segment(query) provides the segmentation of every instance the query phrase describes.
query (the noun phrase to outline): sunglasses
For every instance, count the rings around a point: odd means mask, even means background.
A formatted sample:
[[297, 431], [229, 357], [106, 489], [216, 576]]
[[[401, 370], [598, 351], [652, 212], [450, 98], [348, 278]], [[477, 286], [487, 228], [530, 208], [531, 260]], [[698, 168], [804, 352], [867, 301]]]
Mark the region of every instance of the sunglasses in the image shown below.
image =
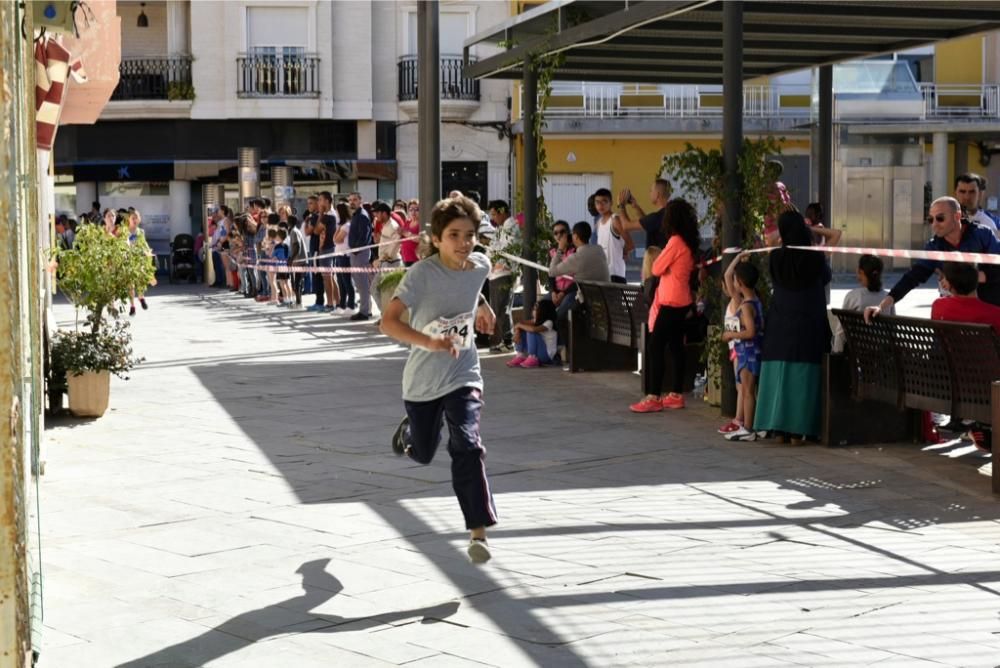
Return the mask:
[[944, 222], [948, 220], [948, 216], [941, 214], [935, 216], [928, 216], [927, 223], [930, 224], [934, 222], [938, 222], [940, 223]]
[[562, 237], [567, 235], [567, 232], [562, 230], [558, 230], [553, 232], [554, 237]]

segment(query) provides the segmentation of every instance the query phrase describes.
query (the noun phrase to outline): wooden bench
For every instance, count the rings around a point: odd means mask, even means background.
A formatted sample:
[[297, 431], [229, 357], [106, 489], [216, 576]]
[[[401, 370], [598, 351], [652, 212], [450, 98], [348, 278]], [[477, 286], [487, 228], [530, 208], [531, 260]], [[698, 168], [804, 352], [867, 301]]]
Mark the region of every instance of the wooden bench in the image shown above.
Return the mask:
[[[583, 308], [571, 310], [567, 350], [570, 372], [602, 370], [635, 370], [638, 365], [638, 352], [646, 350], [648, 304], [641, 286], [633, 284], [577, 281], [584, 300]], [[705, 368], [702, 359], [703, 342], [687, 344], [684, 386], [685, 392], [693, 389], [695, 376]], [[665, 361], [665, 379], [672, 376], [672, 361], [668, 355]], [[645, 386], [648, 365], [644, 363], [641, 375], [641, 392]]]
[[[834, 309], [845, 332], [845, 355], [828, 355], [826, 367], [827, 398], [824, 419], [825, 440], [830, 445], [919, 439], [921, 411], [931, 411], [992, 425], [1000, 410], [1000, 340], [989, 325], [936, 321], [914, 318], [880, 316], [865, 324], [862, 312]], [[1000, 494], [1000, 466], [993, 466], [992, 491]], [[994, 434], [992, 446], [997, 453], [998, 436]]]

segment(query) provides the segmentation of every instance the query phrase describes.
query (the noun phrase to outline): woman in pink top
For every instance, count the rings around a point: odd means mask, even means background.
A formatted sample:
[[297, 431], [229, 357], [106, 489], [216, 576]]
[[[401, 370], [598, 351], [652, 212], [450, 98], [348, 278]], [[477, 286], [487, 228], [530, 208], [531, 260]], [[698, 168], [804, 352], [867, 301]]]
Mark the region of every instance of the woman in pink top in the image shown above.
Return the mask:
[[[695, 271], [695, 259], [700, 243], [697, 215], [692, 205], [682, 199], [673, 199], [665, 207], [664, 227], [668, 238], [667, 244], [652, 266], [652, 272], [659, 280], [649, 314], [648, 325], [650, 333], [644, 362], [647, 366], [645, 396], [643, 400], [630, 406], [631, 411], [639, 413], [658, 412], [666, 408], [684, 408], [683, 387], [685, 356], [684, 339], [685, 321], [690, 313], [693, 302], [692, 278]], [[673, 361], [673, 378], [670, 394], [663, 395], [665, 354], [668, 349]]]
[[400, 245], [400, 256], [405, 266], [410, 266], [418, 260], [417, 250], [419, 241], [420, 229], [420, 215], [419, 201], [416, 199], [411, 199], [408, 203], [408, 210], [409, 217], [400, 231], [403, 240]]

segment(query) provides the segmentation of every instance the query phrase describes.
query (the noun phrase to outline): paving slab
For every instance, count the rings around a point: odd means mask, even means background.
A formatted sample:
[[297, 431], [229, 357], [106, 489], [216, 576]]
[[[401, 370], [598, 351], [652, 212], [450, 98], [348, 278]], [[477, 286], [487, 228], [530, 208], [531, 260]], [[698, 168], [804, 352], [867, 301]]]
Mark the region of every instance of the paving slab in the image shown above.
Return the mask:
[[[997, 666], [1000, 654], [1000, 506], [989, 490], [990, 458], [959, 442], [930, 447], [905, 444], [836, 448], [727, 443], [717, 436], [718, 410], [693, 401], [685, 411], [637, 416], [627, 412], [640, 383], [633, 373], [568, 374], [558, 369], [507, 369], [504, 356], [483, 355], [486, 384], [483, 435], [501, 522], [490, 533], [495, 558], [483, 567], [469, 563], [446, 450], [428, 467], [392, 455], [387, 442], [402, 413], [399, 382], [406, 352], [367, 325], [324, 314], [281, 311], [220, 290], [160, 285], [133, 321], [136, 350], [148, 360], [127, 381], [113, 380], [110, 411], [99, 420], [52, 419], [47, 426], [41, 494], [45, 613], [39, 666], [43, 668], [327, 666], [505, 667], [524, 666]], [[57, 320], [71, 326], [73, 309], [57, 303]]]

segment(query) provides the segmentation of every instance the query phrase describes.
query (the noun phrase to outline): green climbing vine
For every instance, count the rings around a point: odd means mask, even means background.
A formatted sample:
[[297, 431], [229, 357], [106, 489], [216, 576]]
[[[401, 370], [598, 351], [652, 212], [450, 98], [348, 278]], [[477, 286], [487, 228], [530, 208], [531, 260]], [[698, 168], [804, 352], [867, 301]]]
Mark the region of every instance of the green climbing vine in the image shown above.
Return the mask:
[[[722, 247], [722, 207], [725, 197], [724, 161], [722, 151], [715, 148], [707, 150], [687, 143], [683, 152], [665, 156], [655, 178], [663, 175], [671, 179], [677, 191], [699, 196], [709, 203], [702, 224], [711, 224], [714, 233], [713, 252], [718, 253]], [[775, 203], [767, 196], [772, 185], [764, 167], [767, 160], [781, 153], [781, 145], [785, 138], [768, 137], [755, 140], [744, 138], [739, 163], [739, 170], [742, 183], [741, 202], [742, 247], [749, 248], [760, 238], [766, 217], [775, 214]], [[705, 361], [727, 359], [728, 347], [721, 339], [722, 323], [726, 302], [722, 287], [721, 272], [703, 272], [698, 299], [704, 303], [710, 327], [704, 353]], [[769, 276], [763, 265], [764, 255], [753, 255], [750, 261], [757, 262], [760, 275], [758, 293], [766, 306], [770, 296]]]

